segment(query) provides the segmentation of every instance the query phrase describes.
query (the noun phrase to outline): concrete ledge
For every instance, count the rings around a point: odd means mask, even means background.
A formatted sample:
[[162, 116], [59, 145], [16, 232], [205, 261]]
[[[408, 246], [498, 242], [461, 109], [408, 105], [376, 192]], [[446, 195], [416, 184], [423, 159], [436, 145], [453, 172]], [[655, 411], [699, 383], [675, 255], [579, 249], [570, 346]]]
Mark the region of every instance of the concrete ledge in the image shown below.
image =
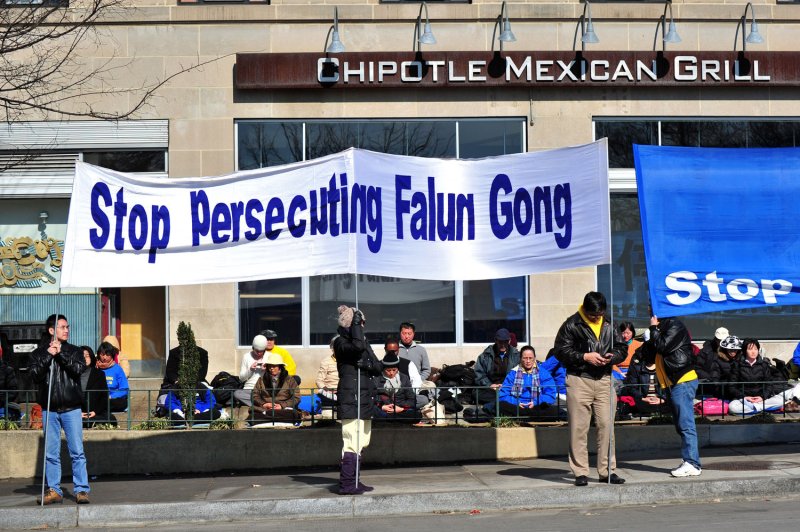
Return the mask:
[[[166, 474], [279, 469], [283, 468], [333, 466], [338, 463], [341, 451], [341, 434], [339, 428], [309, 428], [311, 429], [217, 431], [200, 430], [171, 431], [85, 431], [84, 436], [89, 475]], [[372, 431], [373, 448], [381, 449], [380, 453], [365, 453], [365, 461], [372, 464], [441, 463], [493, 460], [518, 460], [565, 455], [568, 447], [568, 427], [522, 427], [516, 428], [460, 427], [424, 428], [379, 426]], [[800, 442], [800, 423], [776, 423], [772, 424], [729, 424], [697, 425], [700, 447], [754, 444]], [[0, 431], [0, 478], [32, 478], [41, 474], [43, 436], [39, 431]], [[621, 425], [616, 427], [616, 448], [618, 453], [647, 449], [654, 450], [678, 449], [680, 440], [672, 426], [639, 426]], [[266, 447], [292, 450], [287, 453], [266, 453]], [[64, 474], [70, 474], [69, 460], [64, 459]], [[62, 456], [67, 457], [66, 445], [62, 440]], [[592, 431], [589, 448], [595, 448]]]

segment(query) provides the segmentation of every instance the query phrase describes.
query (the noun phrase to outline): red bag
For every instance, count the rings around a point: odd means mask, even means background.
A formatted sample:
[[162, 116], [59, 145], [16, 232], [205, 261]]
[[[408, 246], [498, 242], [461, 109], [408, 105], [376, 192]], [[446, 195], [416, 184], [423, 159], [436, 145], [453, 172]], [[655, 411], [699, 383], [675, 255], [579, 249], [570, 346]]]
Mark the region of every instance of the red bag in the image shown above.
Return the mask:
[[34, 404], [30, 411], [30, 429], [43, 429], [42, 416], [42, 409], [40, 404]]
[[728, 402], [717, 398], [707, 398], [695, 404], [694, 409], [695, 414], [700, 415], [724, 415], [728, 414]]

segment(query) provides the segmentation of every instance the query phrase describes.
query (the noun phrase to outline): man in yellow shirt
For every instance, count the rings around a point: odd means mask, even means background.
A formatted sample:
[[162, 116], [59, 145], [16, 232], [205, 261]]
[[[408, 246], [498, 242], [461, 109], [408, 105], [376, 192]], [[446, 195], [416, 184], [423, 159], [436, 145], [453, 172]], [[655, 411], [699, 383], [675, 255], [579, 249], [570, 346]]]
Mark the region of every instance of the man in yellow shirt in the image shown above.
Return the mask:
[[292, 376], [299, 386], [301, 381], [300, 377], [296, 375], [296, 364], [292, 357], [287, 350], [276, 345], [277, 334], [274, 330], [267, 329], [259, 333], [267, 339], [266, 349], [266, 357], [271, 353], [275, 353], [280, 354], [284, 362], [285, 368], [289, 375]]
[[682, 440], [681, 450], [683, 461], [679, 467], [670, 472], [673, 477], [698, 476], [702, 473], [698, 447], [698, 441], [693, 408], [694, 399], [698, 386], [698, 378], [695, 369], [695, 359], [688, 330], [680, 320], [673, 318], [659, 319], [652, 315], [650, 323], [650, 339], [645, 345], [645, 361], [650, 363], [655, 362], [657, 376], [662, 389], [669, 389], [669, 394], [675, 427]]

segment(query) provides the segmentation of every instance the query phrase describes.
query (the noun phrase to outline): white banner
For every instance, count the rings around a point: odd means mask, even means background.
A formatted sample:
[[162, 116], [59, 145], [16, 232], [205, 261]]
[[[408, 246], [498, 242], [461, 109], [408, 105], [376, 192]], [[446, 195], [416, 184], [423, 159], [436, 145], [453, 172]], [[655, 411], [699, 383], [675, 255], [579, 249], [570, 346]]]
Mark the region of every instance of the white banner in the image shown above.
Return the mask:
[[607, 151], [605, 140], [582, 146], [473, 160], [448, 160], [389, 155], [354, 149], [310, 161], [211, 178], [163, 179], [132, 176], [78, 162], [70, 207], [62, 280], [64, 287], [173, 285], [238, 281], [345, 273], [356, 273], [417, 279], [467, 280], [501, 278], [610, 262]]

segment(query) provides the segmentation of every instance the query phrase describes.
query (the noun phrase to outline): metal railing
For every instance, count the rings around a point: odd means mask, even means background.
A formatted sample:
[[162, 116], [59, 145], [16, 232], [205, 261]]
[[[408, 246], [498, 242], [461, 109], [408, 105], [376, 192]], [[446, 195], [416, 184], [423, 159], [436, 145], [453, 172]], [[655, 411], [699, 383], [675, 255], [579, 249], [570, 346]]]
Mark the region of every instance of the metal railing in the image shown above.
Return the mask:
[[[104, 390], [89, 390], [84, 410], [100, 412], [93, 418], [85, 419], [86, 428], [120, 428], [127, 429], [204, 427], [219, 428], [235, 428], [274, 425], [318, 426], [335, 422], [338, 418], [338, 407], [329, 394], [314, 387], [295, 389], [288, 402], [279, 409], [264, 408], [263, 403], [253, 407], [244, 406], [232, 397], [235, 390], [230, 390], [230, 400], [207, 411], [180, 416], [163, 403], [167, 393], [177, 394], [179, 390], [147, 389], [129, 390], [124, 410], [113, 411], [111, 398], [106, 398], [102, 408], [93, 409], [92, 397]], [[536, 390], [537, 404], [502, 401], [499, 393], [489, 387], [475, 386], [411, 388], [414, 399], [427, 393], [427, 398], [410, 402], [406, 394], [378, 389], [374, 408], [376, 421], [401, 423], [428, 422], [437, 424], [494, 423], [501, 426], [505, 422], [565, 423], [567, 419], [566, 399], [555, 387]], [[738, 383], [722, 382], [700, 382], [695, 402], [695, 412], [698, 417], [718, 419], [743, 419], [763, 411], [785, 418], [791, 414], [783, 406], [800, 394], [800, 384], [791, 381]], [[655, 418], [670, 418], [669, 390], [656, 392], [660, 401], [645, 402], [649, 385], [623, 385], [617, 393], [616, 421], [638, 420], [643, 422]], [[38, 428], [36, 421], [41, 419], [35, 390], [0, 391], [0, 420], [16, 423], [17, 428]], [[277, 403], [277, 390], [263, 402]], [[204, 395], [211, 389], [190, 390]], [[523, 391], [522, 398], [531, 397], [531, 390]]]

